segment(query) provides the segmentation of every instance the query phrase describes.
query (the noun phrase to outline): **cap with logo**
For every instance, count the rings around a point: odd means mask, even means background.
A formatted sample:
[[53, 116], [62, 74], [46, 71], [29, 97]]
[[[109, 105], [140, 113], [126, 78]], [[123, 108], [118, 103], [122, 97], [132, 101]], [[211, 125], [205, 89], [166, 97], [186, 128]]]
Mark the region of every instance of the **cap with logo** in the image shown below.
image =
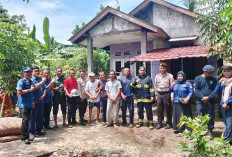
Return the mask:
[[166, 63], [162, 62], [161, 61], [160, 66], [163, 67], [167, 68], [168, 66]]
[[90, 77], [94, 77], [95, 75], [95, 73], [91, 72], [87, 75]]
[[222, 68], [222, 70], [232, 70], [232, 66], [228, 65], [224, 65]]
[[29, 67], [25, 67], [24, 69], [23, 67], [23, 72], [31, 71], [33, 70]]

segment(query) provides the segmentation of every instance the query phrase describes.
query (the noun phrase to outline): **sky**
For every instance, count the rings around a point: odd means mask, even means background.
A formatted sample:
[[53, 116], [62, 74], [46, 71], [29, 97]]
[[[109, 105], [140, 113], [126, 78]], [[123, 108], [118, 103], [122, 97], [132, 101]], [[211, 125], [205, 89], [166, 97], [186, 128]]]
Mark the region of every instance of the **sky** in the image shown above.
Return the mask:
[[[76, 24], [80, 24], [83, 22], [87, 23], [94, 18], [99, 10], [101, 3], [105, 6], [110, 6], [115, 8], [117, 6], [115, 0], [30, 0], [29, 4], [22, 0], [0, 0], [1, 5], [9, 11], [10, 15], [25, 15], [27, 23], [30, 28], [35, 24], [36, 26], [36, 38], [43, 42], [43, 19], [48, 16], [50, 23], [50, 36], [54, 37], [56, 41], [67, 44], [71, 44], [68, 40], [72, 35], [71, 33], [75, 27]], [[122, 11], [128, 13], [141, 3], [144, 0], [118, 0]], [[182, 0], [166, 0], [172, 3], [177, 5], [182, 6]]]

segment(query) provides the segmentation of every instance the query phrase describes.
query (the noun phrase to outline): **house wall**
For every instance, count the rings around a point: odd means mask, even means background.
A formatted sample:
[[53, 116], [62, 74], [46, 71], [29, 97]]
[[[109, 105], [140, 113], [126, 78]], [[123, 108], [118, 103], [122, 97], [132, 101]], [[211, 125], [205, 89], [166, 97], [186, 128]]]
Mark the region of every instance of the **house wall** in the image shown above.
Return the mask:
[[[137, 55], [137, 51], [140, 50], [141, 50], [141, 46], [140, 42], [136, 42], [132, 43], [118, 44], [110, 45], [110, 69], [116, 70], [115, 69], [114, 61], [129, 61], [129, 59]], [[136, 74], [136, 63], [132, 64], [130, 68], [131, 68], [131, 72], [134, 77]], [[148, 51], [149, 51], [153, 49], [152, 41], [148, 41], [147, 46]], [[128, 52], [126, 51], [130, 51], [130, 56], [124, 56], [124, 52]], [[117, 52], [121, 52], [121, 56], [115, 56], [116, 51]], [[124, 66], [123, 64], [122, 67]]]

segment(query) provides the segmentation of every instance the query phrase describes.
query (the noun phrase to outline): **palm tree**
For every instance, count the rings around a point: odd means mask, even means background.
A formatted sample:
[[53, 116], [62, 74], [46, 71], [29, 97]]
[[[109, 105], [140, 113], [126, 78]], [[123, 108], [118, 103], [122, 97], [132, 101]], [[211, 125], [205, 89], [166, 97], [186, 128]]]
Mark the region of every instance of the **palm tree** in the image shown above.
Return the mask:
[[183, 2], [184, 6], [188, 8], [188, 10], [191, 10], [189, 11], [194, 12], [196, 10], [197, 6], [197, 0], [183, 0]]

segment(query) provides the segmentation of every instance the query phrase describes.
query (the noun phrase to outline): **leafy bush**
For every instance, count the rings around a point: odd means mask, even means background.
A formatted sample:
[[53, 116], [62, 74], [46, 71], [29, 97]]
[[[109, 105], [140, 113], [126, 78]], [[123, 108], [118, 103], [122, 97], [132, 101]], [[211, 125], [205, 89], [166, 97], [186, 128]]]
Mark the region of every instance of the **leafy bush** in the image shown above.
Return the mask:
[[185, 116], [182, 117], [180, 123], [178, 124], [180, 127], [184, 125], [188, 126], [192, 130], [190, 131], [186, 129], [182, 134], [185, 138], [190, 140], [190, 144], [186, 144], [188, 143], [181, 140], [180, 145], [183, 151], [189, 152], [189, 157], [201, 157], [205, 156], [210, 157], [225, 157], [232, 156], [232, 146], [231, 146], [221, 138], [216, 138], [212, 141], [210, 143], [210, 138], [209, 136], [205, 136], [207, 132], [207, 123], [208, 123], [210, 119], [208, 115], [204, 115], [206, 116], [199, 116], [194, 119], [188, 118]]

